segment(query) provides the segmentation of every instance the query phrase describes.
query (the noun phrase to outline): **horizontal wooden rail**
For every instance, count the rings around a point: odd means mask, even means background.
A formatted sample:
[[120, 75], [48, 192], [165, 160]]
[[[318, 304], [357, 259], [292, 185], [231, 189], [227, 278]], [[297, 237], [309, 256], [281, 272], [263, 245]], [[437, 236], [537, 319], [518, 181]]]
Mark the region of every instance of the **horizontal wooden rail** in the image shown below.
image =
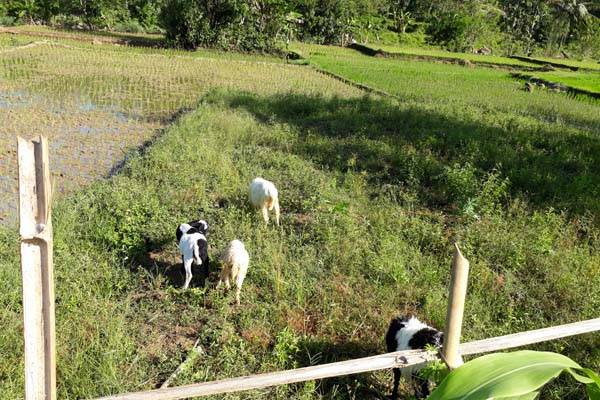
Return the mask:
[[523, 346], [527, 345], [591, 332], [600, 331], [600, 318], [597, 318], [568, 324], [524, 332], [486, 339], [460, 344], [460, 353], [463, 355], [476, 354], [496, 351]]
[[[115, 395], [101, 398], [96, 400], [170, 400], [183, 399], [191, 397], [228, 393], [325, 378], [393, 368], [400, 368], [422, 364], [437, 359], [437, 355], [421, 350], [410, 350], [383, 354], [375, 356], [297, 369], [208, 382], [170, 388]], [[461, 344], [459, 348], [462, 355], [488, 352], [523, 346], [529, 344], [581, 334], [600, 330], [600, 318], [585, 321], [482, 340]]]
[[97, 400], [168, 400], [183, 399], [191, 397], [234, 392], [318, 379], [385, 369], [423, 364], [438, 358], [435, 354], [421, 350], [408, 350], [363, 358], [283, 371], [215, 381], [176, 387], [104, 397]]

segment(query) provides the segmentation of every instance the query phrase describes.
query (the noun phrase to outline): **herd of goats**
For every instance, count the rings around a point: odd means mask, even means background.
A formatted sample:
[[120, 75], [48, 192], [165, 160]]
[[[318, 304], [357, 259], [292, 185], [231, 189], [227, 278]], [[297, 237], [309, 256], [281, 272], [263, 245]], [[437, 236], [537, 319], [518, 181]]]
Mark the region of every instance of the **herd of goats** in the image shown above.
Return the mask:
[[[415, 317], [409, 315], [392, 319], [385, 337], [387, 351], [390, 352], [413, 349], [423, 349], [429, 346], [441, 347], [443, 339], [442, 332], [425, 324]], [[178, 246], [181, 254], [186, 276], [183, 288], [187, 289], [192, 279], [192, 266], [195, 264], [203, 269], [207, 276], [209, 260], [207, 239], [208, 223], [204, 220], [196, 220], [180, 224], [176, 231]], [[236, 287], [235, 300], [239, 306], [241, 288], [249, 266], [250, 257], [242, 241], [236, 239], [231, 241], [221, 254], [220, 259], [222, 265], [217, 288], [224, 282], [227, 289], [231, 286], [230, 282], [234, 282]], [[269, 224], [269, 212], [274, 211], [276, 224], [279, 225], [280, 219], [279, 194], [275, 184], [258, 176], [251, 183], [249, 189], [249, 198], [251, 203], [256, 209], [260, 209], [265, 223]], [[421, 378], [413, 370], [403, 373], [408, 380], [420, 382], [415, 388], [418, 397], [426, 397], [429, 393], [430, 382]], [[391, 400], [397, 400], [399, 384], [403, 369], [395, 368], [393, 372], [394, 378]]]

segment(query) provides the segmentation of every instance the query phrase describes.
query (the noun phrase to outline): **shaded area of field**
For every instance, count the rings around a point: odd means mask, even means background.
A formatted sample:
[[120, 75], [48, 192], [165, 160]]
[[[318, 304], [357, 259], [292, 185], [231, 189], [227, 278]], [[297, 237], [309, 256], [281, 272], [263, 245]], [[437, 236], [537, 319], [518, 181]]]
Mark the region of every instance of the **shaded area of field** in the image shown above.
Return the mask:
[[367, 171], [370, 180], [377, 185], [384, 183], [411, 187], [433, 207], [456, 205], [461, 202], [460, 196], [454, 198], [449, 192], [446, 171], [455, 164], [470, 164], [480, 170], [474, 174], [482, 179], [485, 171], [496, 170], [509, 179], [513, 196], [520, 196], [539, 207], [555, 206], [582, 213], [589, 211], [596, 215], [600, 212], [597, 201], [600, 179], [595, 166], [600, 165], [600, 141], [598, 137], [578, 134], [560, 134], [549, 126], [508, 131], [505, 127], [486, 125], [485, 121], [453, 117], [446, 114], [413, 106], [403, 107], [388, 101], [375, 99], [347, 100], [327, 100], [320, 97], [286, 95], [267, 99], [245, 96], [231, 100], [231, 106], [248, 109], [263, 121], [275, 117], [287, 123], [295, 124], [305, 134], [295, 145], [295, 151], [313, 155], [313, 160], [326, 167], [344, 171], [351, 168]]
[[[376, 163], [381, 159], [374, 154], [388, 154], [390, 167], [402, 160], [404, 153], [415, 151], [422, 156], [423, 164], [416, 166], [416, 178], [410, 176], [409, 171], [392, 170], [392, 178], [399, 175], [401, 181], [416, 179], [428, 189], [440, 173], [439, 164], [469, 163], [483, 171], [489, 171], [495, 168], [510, 179], [512, 193], [542, 207], [550, 206], [582, 214], [600, 215], [598, 196], [599, 178], [595, 165], [599, 165], [600, 127], [600, 104], [592, 102], [582, 102], [564, 95], [542, 91], [527, 93], [505, 73], [486, 69], [467, 70], [463, 67], [376, 59], [354, 54], [349, 50], [341, 49], [334, 53], [321, 53], [319, 46], [314, 46], [311, 60], [322, 68], [357, 82], [390, 92], [403, 102], [404, 106], [389, 108], [367, 103], [361, 105], [339, 104], [307, 109], [302, 99], [296, 100], [310, 117], [304, 120], [286, 112], [290, 105], [268, 104], [257, 106], [260, 112], [272, 108], [281, 111], [284, 117], [303, 124], [312, 123], [311, 113], [326, 126], [344, 126], [348, 132], [364, 132], [362, 137], [382, 136], [395, 145], [386, 152], [378, 147], [366, 158]], [[366, 108], [373, 117], [362, 121], [354, 119], [352, 109]]]

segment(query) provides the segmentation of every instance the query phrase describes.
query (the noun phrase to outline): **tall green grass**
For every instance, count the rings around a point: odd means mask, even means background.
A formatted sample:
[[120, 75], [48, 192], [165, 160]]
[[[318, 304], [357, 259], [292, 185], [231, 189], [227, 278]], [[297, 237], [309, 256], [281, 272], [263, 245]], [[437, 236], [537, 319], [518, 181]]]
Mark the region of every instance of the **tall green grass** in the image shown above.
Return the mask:
[[507, 57], [492, 55], [481, 55], [469, 53], [453, 52], [443, 50], [434, 48], [426, 48], [412, 47], [393, 45], [370, 45], [370, 47], [376, 50], [380, 49], [393, 55], [416, 56], [438, 57], [444, 59], [468, 60], [475, 63], [479, 63], [494, 64], [508, 67], [512, 66], [523, 67], [536, 67], [536, 64], [530, 63]]

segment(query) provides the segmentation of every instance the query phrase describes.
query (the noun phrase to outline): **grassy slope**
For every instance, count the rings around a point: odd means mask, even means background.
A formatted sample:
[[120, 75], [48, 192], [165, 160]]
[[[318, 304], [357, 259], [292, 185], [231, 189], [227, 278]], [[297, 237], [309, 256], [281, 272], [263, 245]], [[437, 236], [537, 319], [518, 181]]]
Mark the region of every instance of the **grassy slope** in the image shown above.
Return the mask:
[[[466, 316], [465, 339], [473, 339], [595, 316], [600, 300], [589, 295], [598, 284], [598, 238], [577, 239], [576, 231], [584, 228], [551, 211], [529, 213], [517, 202], [506, 210], [490, 209], [479, 219], [453, 217], [421, 206], [415, 193], [407, 189], [369, 185], [370, 175], [351, 163], [353, 155], [342, 147], [355, 141], [341, 132], [334, 136], [317, 128], [303, 129], [294, 122], [263, 121], [264, 102], [272, 99], [237, 93], [213, 94], [201, 108], [169, 130], [144, 157], [134, 158], [122, 174], [60, 203], [55, 215], [61, 398], [74, 398], [151, 386], [163, 380], [197, 335], [206, 352], [177, 383], [184, 383], [307, 364], [379, 353], [387, 320], [399, 310], [416, 311], [439, 326], [443, 323], [450, 251], [448, 236], [458, 237], [472, 262], [472, 277]], [[171, 287], [181, 283], [172, 231], [179, 221], [200, 215], [212, 222], [211, 242], [214, 256], [234, 236], [245, 241], [253, 259], [243, 294], [244, 307], [236, 310], [214, 289], [181, 292]], [[18, 331], [19, 290], [15, 256], [3, 267], [5, 336], [1, 342], [8, 393], [20, 393]], [[347, 398], [347, 391], [370, 397], [385, 391], [386, 374], [328, 381], [313, 394], [311, 384], [268, 391], [276, 398]], [[247, 182], [256, 175], [271, 177], [279, 186], [285, 211], [282, 230], [261, 225], [259, 216], [248, 208], [245, 196]], [[591, 336], [557, 342], [544, 348], [561, 350], [586, 365], [597, 366], [592, 350], [598, 344]], [[356, 116], [352, 123], [362, 124], [359, 112], [367, 107], [395, 107], [384, 100], [357, 100], [337, 104], [333, 109]], [[320, 157], [329, 156], [333, 145], [344, 161], [324, 170]], [[364, 140], [365, 147], [385, 146], [385, 140]], [[315, 117], [316, 102], [305, 102], [305, 110]], [[77, 247], [85, 248], [83, 259], [77, 259]], [[243, 398], [264, 397], [258, 392]]]
[[[395, 93], [408, 96], [406, 102], [361, 97], [307, 71], [302, 84], [259, 91], [272, 77], [235, 89], [207, 93], [197, 110], [168, 129], [144, 156], [132, 158], [120, 174], [58, 202], [55, 213], [60, 398], [77, 398], [151, 387], [161, 382], [176, 366], [197, 336], [206, 352], [176, 383], [184, 383], [383, 352], [382, 336], [389, 318], [398, 311], [414, 311], [437, 326], [443, 324], [451, 238], [458, 238], [473, 266], [466, 317], [465, 339], [474, 339], [596, 316], [600, 298], [593, 294], [600, 283], [600, 241], [593, 208], [585, 215], [587, 191], [539, 193], [536, 177], [527, 172], [556, 171], [569, 159], [580, 169], [595, 161], [583, 146], [597, 141], [597, 114], [591, 114], [593, 104], [569, 103], [573, 109], [560, 110], [553, 121], [566, 135], [560, 140], [548, 126], [548, 101], [564, 99], [533, 93], [530, 110], [521, 110], [521, 93], [501, 75], [480, 77], [471, 70], [437, 70], [430, 66], [424, 78], [407, 68], [414, 90], [402, 86]], [[242, 295], [245, 306], [237, 309], [212, 288], [181, 292], [176, 289], [182, 281], [172, 232], [177, 223], [200, 215], [211, 221], [212, 257], [233, 237], [244, 239], [251, 254], [251, 267]], [[0, 338], [2, 397], [22, 397], [19, 284], [15, 234], [3, 231], [0, 240]], [[322, 383], [267, 390], [230, 398], [372, 398], [387, 392], [388, 373], [329, 380]], [[248, 208], [244, 195], [248, 181], [257, 174], [273, 179], [280, 188], [284, 215], [282, 229], [262, 226], [258, 215]], [[568, 354], [584, 365], [599, 368], [598, 338], [588, 335], [541, 346]], [[497, 101], [469, 98], [485, 81], [494, 88], [510, 85], [512, 97]], [[531, 194], [509, 173], [519, 157], [530, 162], [521, 179], [533, 181]], [[498, 146], [510, 168], [494, 170], [494, 160], [484, 163], [482, 156]], [[580, 398], [580, 391], [551, 389], [543, 398]], [[448, 96], [442, 83], [450, 75], [462, 85]], [[547, 207], [552, 204], [566, 204], [575, 219]], [[474, 132], [494, 140], [488, 145], [467, 133]], [[560, 157], [542, 157], [556, 144]], [[583, 169], [576, 172], [593, 181], [598, 175]], [[509, 116], [507, 124], [497, 120]]]

